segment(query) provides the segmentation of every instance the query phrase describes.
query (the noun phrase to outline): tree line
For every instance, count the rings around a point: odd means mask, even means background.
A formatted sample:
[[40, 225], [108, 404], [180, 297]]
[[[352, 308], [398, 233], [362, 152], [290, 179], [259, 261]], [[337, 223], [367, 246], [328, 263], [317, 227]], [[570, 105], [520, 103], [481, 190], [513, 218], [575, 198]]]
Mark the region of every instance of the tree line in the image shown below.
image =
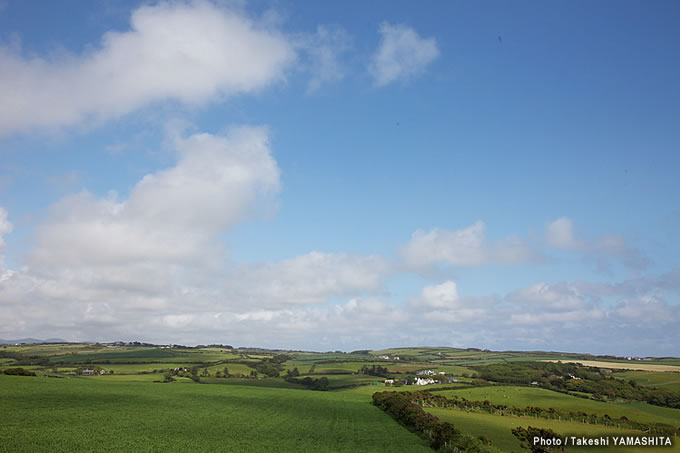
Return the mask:
[[501, 415], [527, 416], [570, 421], [576, 421], [584, 423], [629, 428], [654, 434], [671, 436], [680, 435], [680, 428], [662, 423], [644, 423], [631, 420], [624, 416], [617, 418], [613, 418], [606, 414], [602, 415], [590, 414], [580, 411], [569, 411], [552, 408], [545, 408], [529, 406], [522, 408], [499, 404], [494, 404], [487, 400], [482, 401], [468, 400], [463, 397], [454, 396], [453, 398], [448, 398], [442, 395], [424, 391], [412, 392], [411, 402], [420, 406], [459, 409]]
[[565, 363], [537, 362], [512, 362], [514, 363], [493, 364], [476, 368], [480, 378], [490, 381], [517, 384], [530, 384], [535, 381], [540, 387], [564, 393], [575, 392], [590, 393], [594, 399], [602, 400], [606, 398], [613, 399], [619, 398], [646, 402], [653, 405], [680, 409], [680, 394], [665, 390], [638, 386], [635, 381], [628, 381], [610, 376], [604, 376], [599, 368], [585, 367], [577, 364]]
[[462, 432], [447, 422], [442, 422], [436, 417], [425, 412], [422, 407], [412, 402], [412, 392], [375, 392], [373, 396], [373, 404], [390, 415], [401, 424], [427, 441], [434, 450], [444, 453], [463, 451], [473, 453], [498, 452], [498, 450], [485, 441]]

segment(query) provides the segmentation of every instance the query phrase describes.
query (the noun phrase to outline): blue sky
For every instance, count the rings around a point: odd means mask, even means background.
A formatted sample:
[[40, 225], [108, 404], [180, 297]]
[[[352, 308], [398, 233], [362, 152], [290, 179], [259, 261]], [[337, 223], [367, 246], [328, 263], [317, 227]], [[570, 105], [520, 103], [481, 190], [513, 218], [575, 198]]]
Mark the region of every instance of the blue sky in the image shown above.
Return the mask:
[[417, 7], [411, 2], [157, 2], [5, 2], [0, 7], [0, 282], [0, 338], [58, 336], [71, 340], [137, 339], [160, 342], [221, 342], [242, 345], [344, 350], [418, 344], [649, 355], [679, 354], [680, 289], [679, 242], [680, 53], [679, 6], [672, 2], [439, 2]]

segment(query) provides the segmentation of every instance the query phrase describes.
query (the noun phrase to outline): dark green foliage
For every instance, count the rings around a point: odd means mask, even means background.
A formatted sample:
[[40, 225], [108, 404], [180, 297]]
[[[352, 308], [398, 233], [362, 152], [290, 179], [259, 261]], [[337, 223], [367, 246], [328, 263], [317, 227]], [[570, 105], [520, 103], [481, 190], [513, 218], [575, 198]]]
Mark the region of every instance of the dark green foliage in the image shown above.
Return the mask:
[[164, 378], [163, 382], [172, 382], [176, 380], [173, 376], [171, 372], [167, 372], [164, 374]]
[[33, 371], [27, 370], [23, 368], [10, 368], [4, 370], [4, 374], [9, 375], [30, 376], [36, 376], [36, 375]]
[[522, 448], [528, 449], [533, 453], [547, 453], [554, 450], [560, 449], [562, 447], [535, 444], [533, 439], [537, 437], [542, 439], [549, 440], [559, 439], [559, 436], [553, 430], [529, 426], [528, 428], [518, 427], [512, 429], [512, 434], [520, 440]]
[[602, 400], [606, 397], [610, 399], [621, 399], [643, 401], [654, 405], [675, 408], [680, 408], [680, 395], [669, 391], [635, 385], [628, 381], [603, 376], [597, 368], [587, 367], [571, 363], [533, 362], [514, 362], [512, 363], [492, 364], [477, 368], [480, 378], [490, 381], [518, 384], [530, 384], [535, 381], [541, 387], [556, 391], [590, 393], [596, 399]]
[[463, 433], [447, 422], [440, 422], [438, 418], [425, 412], [414, 400], [420, 392], [377, 392], [372, 395], [373, 404], [389, 414], [400, 423], [420, 436], [429, 441], [431, 448], [441, 452], [452, 452], [456, 451], [475, 452], [482, 452], [495, 451], [485, 443], [469, 435]]
[[288, 382], [302, 385], [312, 390], [319, 390], [324, 391], [328, 390], [329, 386], [329, 381], [327, 377], [323, 377], [316, 379], [308, 376], [301, 379], [290, 376], [286, 376], [285, 379]]
[[548, 419], [573, 420], [589, 424], [616, 425], [620, 427], [624, 427], [660, 435], [675, 436], [680, 435], [680, 429], [664, 423], [646, 423], [630, 420], [626, 417], [614, 418], [607, 415], [590, 414], [580, 411], [576, 412], [551, 408], [545, 408], [529, 406], [524, 408], [509, 406], [502, 404], [494, 404], [487, 400], [483, 401], [474, 401], [456, 396], [450, 400], [444, 396], [427, 391], [411, 392], [411, 401], [420, 406], [459, 409], [476, 412], [505, 415], [539, 417]]
[[387, 377], [389, 373], [387, 368], [379, 365], [374, 365], [370, 366], [364, 365], [359, 369], [359, 373], [365, 374], [373, 376], [383, 377]]

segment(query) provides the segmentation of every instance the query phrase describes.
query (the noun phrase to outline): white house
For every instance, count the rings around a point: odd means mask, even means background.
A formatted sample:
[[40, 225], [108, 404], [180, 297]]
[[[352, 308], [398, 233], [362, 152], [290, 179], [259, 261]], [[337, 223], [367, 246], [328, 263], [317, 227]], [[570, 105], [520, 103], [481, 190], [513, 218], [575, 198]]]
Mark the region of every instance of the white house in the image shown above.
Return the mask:
[[385, 355], [381, 355], [377, 357], [380, 359], [389, 360], [389, 356]]
[[94, 375], [94, 370], [90, 369], [86, 369], [82, 371], [82, 375]]
[[427, 385], [434, 384], [437, 382], [432, 379], [428, 378], [416, 378], [414, 385]]
[[392, 379], [386, 379], [384, 382], [385, 385], [392, 385], [394, 382], [394, 380]]
[[416, 373], [416, 374], [421, 376], [424, 375], [431, 376], [436, 374], [434, 371], [430, 370], [424, 370]]

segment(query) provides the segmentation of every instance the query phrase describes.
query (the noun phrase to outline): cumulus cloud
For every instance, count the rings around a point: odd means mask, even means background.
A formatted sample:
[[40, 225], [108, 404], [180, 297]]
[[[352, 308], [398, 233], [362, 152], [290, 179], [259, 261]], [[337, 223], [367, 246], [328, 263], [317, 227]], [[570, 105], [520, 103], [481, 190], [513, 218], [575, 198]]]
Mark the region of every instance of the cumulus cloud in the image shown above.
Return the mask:
[[65, 266], [127, 265], [148, 262], [182, 263], [203, 261], [214, 253], [213, 236], [244, 218], [248, 214], [249, 206], [261, 196], [277, 192], [279, 185], [279, 169], [271, 155], [266, 128], [236, 127], [223, 136], [202, 133], [179, 139], [174, 142], [180, 156], [176, 166], [147, 175], [134, 186], [128, 199], [120, 201], [114, 192], [105, 198], [98, 198], [86, 191], [67, 197], [52, 207], [47, 220], [36, 229], [36, 244], [30, 255], [31, 266], [41, 268], [59, 268]]
[[658, 293], [656, 294], [649, 294], [636, 298], [629, 298], [619, 301], [614, 310], [614, 314], [618, 317], [617, 321], [627, 324], [640, 324], [657, 325], [675, 322], [680, 319], [680, 305], [667, 303], [663, 294]]
[[439, 262], [462, 267], [476, 267], [485, 264], [512, 264], [535, 261], [539, 259], [537, 253], [530, 248], [527, 243], [517, 236], [511, 236], [490, 244], [486, 237], [486, 227], [483, 221], [479, 221], [466, 228], [452, 231], [436, 228], [429, 231], [418, 230], [412, 234], [410, 241], [401, 249], [401, 254], [407, 266], [414, 268], [423, 268]]
[[313, 252], [280, 262], [255, 265], [237, 265], [225, 281], [225, 289], [234, 299], [259, 306], [298, 304], [314, 304], [325, 303], [329, 296], [340, 296], [358, 292], [371, 292], [380, 289], [383, 277], [390, 271], [390, 266], [384, 258], [373, 256], [365, 256]]
[[517, 308], [510, 318], [510, 324], [527, 324], [564, 323], [600, 319], [604, 318], [605, 314], [602, 310], [595, 308], [593, 302], [574, 285], [563, 283], [548, 284], [544, 282], [540, 282], [529, 287], [518, 290], [507, 295], [506, 299]]
[[575, 238], [573, 224], [572, 220], [566, 217], [561, 217], [549, 223], [546, 228], [545, 239], [547, 244], [551, 247], [572, 250], [581, 250], [585, 248], [585, 244], [581, 241]]
[[239, 10], [224, 8], [212, 2], [198, 0], [193, 2], [162, 2], [143, 6], [132, 12], [129, 31], [106, 33], [97, 48], [79, 55], [58, 55], [48, 58], [25, 56], [7, 47], [0, 48], [0, 135], [34, 126], [53, 127], [75, 124], [90, 116], [99, 119], [120, 116], [157, 101], [175, 100], [188, 105], [199, 105], [218, 98], [259, 91], [275, 82], [285, 80], [285, 71], [296, 59], [296, 49], [284, 35], [264, 21], [255, 20]]
[[583, 253], [587, 260], [594, 261], [601, 270], [608, 271], [610, 260], [618, 260], [628, 269], [637, 271], [647, 269], [650, 260], [640, 251], [628, 245], [627, 241], [621, 235], [606, 234], [598, 239], [589, 241], [576, 236], [572, 220], [566, 217], [561, 217], [547, 224], [544, 236], [546, 245], [553, 248]]
[[403, 25], [392, 25], [384, 21], [380, 26], [381, 41], [369, 67], [369, 71], [377, 86], [384, 86], [395, 81], [408, 79], [423, 73], [428, 66], [440, 55], [435, 38], [422, 38], [413, 28]]

